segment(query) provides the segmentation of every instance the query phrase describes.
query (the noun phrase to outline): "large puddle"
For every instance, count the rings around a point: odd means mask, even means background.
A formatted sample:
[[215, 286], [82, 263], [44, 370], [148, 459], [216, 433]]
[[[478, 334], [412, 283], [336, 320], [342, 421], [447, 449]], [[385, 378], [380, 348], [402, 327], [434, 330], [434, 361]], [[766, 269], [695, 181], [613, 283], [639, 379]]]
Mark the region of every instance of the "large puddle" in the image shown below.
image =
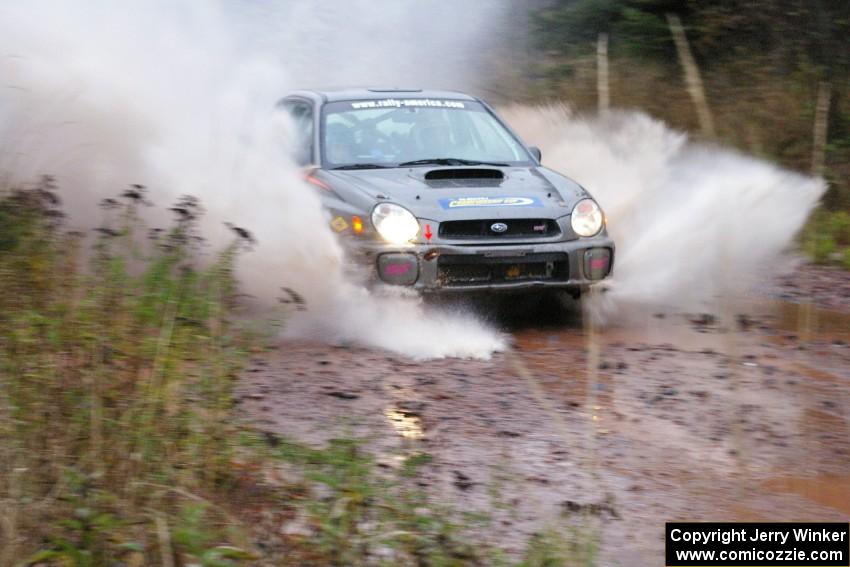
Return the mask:
[[798, 304], [776, 301], [768, 304], [766, 308], [774, 315], [777, 328], [790, 332], [798, 332], [802, 338], [829, 337], [847, 342], [850, 338], [850, 313], [819, 309], [807, 303]]
[[790, 476], [782, 476], [770, 479], [762, 484], [762, 488], [768, 491], [798, 495], [806, 499], [826, 507], [832, 508], [844, 513], [850, 515], [850, 475], [846, 476], [821, 476], [810, 478], [805, 478]]
[[[757, 303], [728, 305], [714, 312], [688, 313], [636, 310], [619, 318], [618, 324], [586, 325], [580, 316], [546, 326], [519, 324], [512, 330], [516, 348], [526, 367], [549, 395], [583, 410], [589, 419], [588, 434], [598, 439], [591, 446], [594, 462], [610, 462], [608, 469], [652, 492], [651, 486], [681, 492], [676, 498], [702, 499], [704, 509], [694, 513], [725, 520], [786, 519], [788, 514], [808, 514], [811, 520], [819, 519], [818, 508], [850, 514], [850, 359], [841, 353], [850, 351], [850, 314], [779, 301], [761, 301]], [[610, 446], [601, 439], [609, 434], [621, 441], [612, 460]], [[790, 508], [781, 511], [777, 498], [792, 498]], [[656, 498], [674, 498], [667, 491]]]
[[243, 402], [268, 428], [319, 444], [339, 433], [364, 436], [382, 463], [396, 469], [411, 455], [428, 454], [416, 477], [435, 500], [495, 518], [480, 534], [521, 550], [530, 534], [554, 525], [584, 525], [591, 510], [605, 550], [628, 551], [635, 564], [655, 564], [661, 553], [663, 522], [679, 520], [752, 521], [844, 521], [850, 506], [850, 315], [787, 303], [762, 301], [691, 312], [631, 309], [619, 314], [617, 322], [591, 324], [577, 312], [537, 311], [518, 306], [519, 315], [503, 324], [513, 347], [488, 361], [449, 359], [415, 362], [372, 349], [291, 343], [250, 376], [249, 393], [261, 395]]

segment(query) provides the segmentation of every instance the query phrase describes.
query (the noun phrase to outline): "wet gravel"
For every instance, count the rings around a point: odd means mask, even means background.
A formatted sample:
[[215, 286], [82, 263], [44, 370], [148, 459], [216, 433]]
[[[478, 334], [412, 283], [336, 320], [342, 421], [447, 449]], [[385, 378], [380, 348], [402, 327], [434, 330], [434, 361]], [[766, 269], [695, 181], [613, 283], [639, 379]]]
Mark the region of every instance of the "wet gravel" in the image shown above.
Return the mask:
[[[757, 302], [709, 313], [632, 313], [629, 320], [591, 332], [576, 318], [547, 328], [522, 323], [513, 329], [513, 348], [486, 361], [442, 360], [420, 363], [372, 350], [295, 341], [282, 343], [276, 351], [255, 359], [240, 386], [241, 406], [257, 427], [319, 445], [337, 434], [364, 437], [384, 468], [398, 467], [404, 455], [427, 453], [432, 457], [417, 479], [435, 502], [452, 504], [458, 511], [487, 513], [491, 519], [475, 536], [516, 556], [532, 534], [547, 527], [582, 526], [599, 531], [603, 565], [661, 565], [665, 520], [792, 520], [846, 521], [850, 504], [850, 315], [783, 303]], [[838, 276], [829, 271], [824, 289], [849, 285], [848, 273]], [[825, 292], [824, 306], [841, 304]], [[818, 281], [820, 271], [803, 275]]]

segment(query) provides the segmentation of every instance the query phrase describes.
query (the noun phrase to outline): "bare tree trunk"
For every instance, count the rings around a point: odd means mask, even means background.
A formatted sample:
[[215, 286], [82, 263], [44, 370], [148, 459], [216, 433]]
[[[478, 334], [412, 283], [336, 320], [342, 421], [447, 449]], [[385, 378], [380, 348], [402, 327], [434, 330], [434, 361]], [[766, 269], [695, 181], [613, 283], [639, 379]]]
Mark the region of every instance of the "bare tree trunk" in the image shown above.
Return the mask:
[[605, 33], [600, 33], [598, 37], [597, 50], [597, 77], [598, 99], [598, 106], [599, 114], [604, 116], [608, 113], [610, 106], [609, 74], [608, 55], [608, 35]]
[[684, 29], [678, 16], [671, 14], [667, 14], [667, 19], [677, 50], [678, 55], [685, 72], [685, 78], [688, 92], [696, 108], [702, 134], [707, 138], [712, 139], [716, 138], [713, 119], [707, 101], [704, 88], [697, 65], [694, 59], [687, 40]]
[[[814, 123], [811, 173], [816, 176], [823, 176], [825, 163], [825, 148], [828, 134], [827, 130], [831, 93], [831, 84], [826, 81], [819, 81]], [[804, 292], [803, 300], [799, 303], [798, 314], [798, 334], [803, 342], [807, 342], [812, 339], [813, 331], [817, 324], [817, 315], [813, 303], [810, 283], [803, 283], [802, 288]]]
[[825, 158], [825, 149], [827, 141], [828, 118], [830, 105], [831, 91], [831, 84], [825, 81], [821, 81], [818, 86], [818, 92], [814, 125], [812, 163], [811, 170], [813, 175], [818, 176], [822, 176], [824, 172]]

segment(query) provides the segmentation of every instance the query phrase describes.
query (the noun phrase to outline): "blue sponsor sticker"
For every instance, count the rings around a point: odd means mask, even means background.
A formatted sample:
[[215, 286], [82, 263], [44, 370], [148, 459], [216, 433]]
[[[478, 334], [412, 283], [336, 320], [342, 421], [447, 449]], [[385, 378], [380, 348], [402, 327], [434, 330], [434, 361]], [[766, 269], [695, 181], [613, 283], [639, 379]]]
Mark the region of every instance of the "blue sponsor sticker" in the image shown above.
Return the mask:
[[512, 207], [516, 206], [535, 207], [543, 207], [542, 201], [535, 197], [499, 196], [494, 197], [465, 197], [446, 199], [440, 199], [439, 202], [443, 209], [450, 209], [472, 207]]

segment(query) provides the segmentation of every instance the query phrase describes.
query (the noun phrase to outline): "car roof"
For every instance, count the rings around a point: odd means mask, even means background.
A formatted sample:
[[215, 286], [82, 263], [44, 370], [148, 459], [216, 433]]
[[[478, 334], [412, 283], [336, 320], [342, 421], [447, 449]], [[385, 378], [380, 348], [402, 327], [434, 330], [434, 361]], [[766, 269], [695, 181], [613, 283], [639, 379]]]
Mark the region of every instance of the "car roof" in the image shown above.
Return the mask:
[[428, 98], [475, 101], [475, 97], [455, 91], [395, 88], [388, 88], [373, 87], [369, 88], [349, 88], [310, 90], [302, 90], [293, 92], [286, 96], [298, 96], [315, 99], [319, 99], [325, 102], [330, 102], [354, 100], [377, 100], [389, 98]]

